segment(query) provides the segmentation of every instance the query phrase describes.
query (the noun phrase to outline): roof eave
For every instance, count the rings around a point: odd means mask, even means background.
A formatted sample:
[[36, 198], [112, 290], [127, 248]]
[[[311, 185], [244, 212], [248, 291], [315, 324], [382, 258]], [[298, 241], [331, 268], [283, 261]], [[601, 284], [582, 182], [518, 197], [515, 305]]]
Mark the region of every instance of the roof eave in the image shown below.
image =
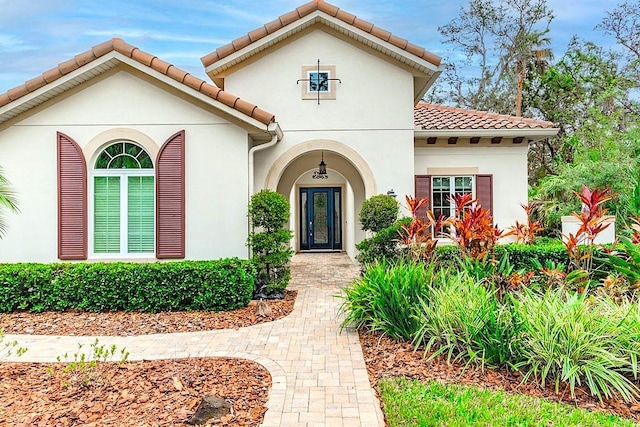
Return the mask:
[[[27, 110], [50, 100], [60, 92], [55, 90], [63, 86], [65, 91], [81, 84], [100, 74], [116, 67], [112, 62], [115, 60], [152, 77], [170, 86], [175, 89], [209, 105], [245, 124], [250, 134], [270, 136], [275, 130], [281, 128], [274, 122], [266, 124], [246, 115], [241, 112], [207, 96], [196, 90], [136, 61], [116, 51], [112, 51], [38, 89], [19, 98], [0, 108], [0, 124], [15, 117]], [[19, 113], [3, 118], [8, 112], [17, 110]], [[96, 74], [95, 70], [101, 70]], [[85, 80], [83, 76], [89, 76]]]
[[205, 68], [206, 73], [213, 79], [225, 70], [232, 67], [248, 58], [293, 35], [317, 23], [325, 25], [351, 37], [355, 40], [364, 39], [379, 47], [379, 51], [396, 60], [400, 57], [404, 59], [403, 63], [416, 70], [415, 76], [432, 75], [426, 90], [443, 70], [443, 65], [436, 65], [405, 50], [398, 47], [354, 26], [348, 24], [319, 10], [317, 10], [304, 17], [260, 39], [225, 57], [214, 62]]
[[415, 139], [426, 139], [432, 137], [440, 137], [444, 138], [455, 137], [463, 138], [482, 137], [497, 137], [510, 138], [525, 137], [530, 141], [535, 142], [547, 138], [556, 136], [560, 129], [558, 128], [513, 128], [507, 129], [492, 128], [488, 129], [437, 129], [431, 130], [415, 129]]

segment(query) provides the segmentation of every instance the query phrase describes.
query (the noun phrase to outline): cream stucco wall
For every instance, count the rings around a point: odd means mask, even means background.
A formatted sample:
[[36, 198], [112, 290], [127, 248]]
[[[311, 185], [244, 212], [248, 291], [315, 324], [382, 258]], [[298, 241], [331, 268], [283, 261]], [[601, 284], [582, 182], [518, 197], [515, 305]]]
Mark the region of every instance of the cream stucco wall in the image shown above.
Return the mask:
[[142, 134], [159, 148], [165, 140], [176, 132], [185, 129], [186, 135], [186, 258], [191, 259], [209, 259], [230, 256], [246, 257], [247, 221], [246, 217], [248, 168], [247, 163], [248, 137], [246, 131], [209, 111], [132, 74], [123, 71], [98, 80], [92, 84], [20, 121], [0, 132], [0, 164], [19, 195], [21, 214], [8, 216], [9, 232], [0, 242], [0, 262], [32, 261], [37, 262], [57, 261], [57, 186], [56, 131], [64, 132], [87, 151], [87, 161], [90, 167], [99, 144], [95, 143], [97, 137], [114, 129], [124, 129], [122, 136]]
[[[327, 154], [334, 154], [350, 162], [359, 172], [366, 188], [361, 190], [362, 183], [351, 181], [345, 170], [335, 169], [344, 174], [353, 191], [353, 202], [345, 216], [354, 237], [349, 239], [347, 251], [351, 254], [355, 253], [355, 243], [365, 237], [356, 221], [362, 201], [367, 197], [393, 189], [399, 195], [413, 194], [413, 149], [414, 135], [413, 112], [413, 76], [405, 69], [324, 30], [320, 27], [304, 34], [233, 72], [225, 80], [225, 89], [276, 113], [276, 118], [284, 132], [284, 138], [274, 147], [257, 153], [255, 161], [255, 191], [272, 185], [273, 173], [277, 174], [276, 181], [286, 174], [286, 168], [297, 169], [295, 163], [301, 159], [291, 159], [286, 155], [305, 143], [315, 154], [315, 163], [319, 163], [321, 150], [325, 152], [325, 160], [330, 168], [336, 166], [326, 159]], [[319, 106], [315, 99], [302, 99], [302, 83], [295, 84], [302, 76], [303, 67], [314, 66], [319, 58], [323, 65], [335, 66], [336, 76], [343, 82], [336, 84], [336, 96], [334, 100], [322, 99]], [[369, 170], [372, 177], [364, 176], [363, 168]], [[288, 163], [282, 167], [278, 162], [288, 158]], [[357, 167], [360, 160], [367, 167]], [[352, 152], [358, 155], [358, 161], [353, 157]]]
[[513, 225], [516, 220], [521, 221], [527, 219], [519, 203], [526, 204], [528, 199], [527, 164], [527, 154], [528, 148], [527, 144], [511, 145], [508, 141], [500, 144], [479, 146], [457, 145], [425, 147], [417, 147], [415, 157], [415, 174], [433, 174], [432, 168], [448, 168], [452, 175], [457, 168], [464, 175], [477, 168], [477, 174], [493, 174], [493, 208], [494, 220], [498, 227], [503, 229]]

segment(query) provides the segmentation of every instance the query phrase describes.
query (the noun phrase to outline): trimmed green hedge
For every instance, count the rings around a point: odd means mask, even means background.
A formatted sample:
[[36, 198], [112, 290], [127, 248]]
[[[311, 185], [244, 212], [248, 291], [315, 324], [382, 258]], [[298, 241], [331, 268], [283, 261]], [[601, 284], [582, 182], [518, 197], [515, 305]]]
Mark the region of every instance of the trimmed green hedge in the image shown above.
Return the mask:
[[[509, 259], [511, 263], [516, 270], [523, 269], [530, 271], [536, 269], [531, 260], [536, 258], [543, 266], [547, 261], [551, 261], [557, 264], [561, 263], [568, 267], [570, 261], [568, 255], [564, 246], [560, 244], [538, 245], [527, 245], [512, 243], [510, 244], [496, 245], [494, 249], [496, 259], [501, 259], [504, 253], [508, 253]], [[454, 265], [456, 256], [460, 254], [459, 248], [455, 245], [446, 245], [437, 247], [437, 256], [439, 261], [446, 265]]]
[[98, 312], [107, 311], [138, 311], [147, 312], [197, 310], [216, 311], [229, 310], [246, 306], [252, 298], [256, 271], [250, 261], [232, 258], [212, 261], [191, 261], [160, 263], [75, 263], [53, 264], [0, 264], [0, 312], [11, 312], [19, 310], [28, 310], [33, 312], [75, 310]]

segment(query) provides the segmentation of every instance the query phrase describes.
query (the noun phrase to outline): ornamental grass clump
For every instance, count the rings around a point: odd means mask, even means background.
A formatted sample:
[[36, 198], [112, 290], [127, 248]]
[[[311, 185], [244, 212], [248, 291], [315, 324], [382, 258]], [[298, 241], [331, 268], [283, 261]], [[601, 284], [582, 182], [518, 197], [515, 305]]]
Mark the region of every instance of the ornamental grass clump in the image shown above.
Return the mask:
[[340, 311], [347, 314], [341, 326], [365, 327], [372, 331], [379, 331], [397, 340], [412, 340], [419, 327], [417, 316], [420, 298], [424, 296], [433, 275], [433, 267], [415, 261], [401, 260], [390, 266], [384, 262], [377, 262], [369, 266], [361, 278], [356, 279], [350, 286], [344, 289]]
[[637, 398], [639, 390], [637, 384], [640, 329], [640, 318], [637, 304], [617, 304], [609, 298], [588, 298], [581, 294], [559, 289], [546, 291], [542, 296], [528, 290], [514, 300], [514, 314], [520, 327], [520, 336], [518, 341], [515, 367], [524, 373], [525, 380], [532, 378], [544, 385], [554, 382], [557, 393], [562, 384], [568, 384], [571, 395], [575, 397], [575, 386], [585, 385], [592, 394], [600, 399], [609, 398], [617, 393], [627, 402]]
[[512, 356], [512, 348], [517, 332], [517, 325], [513, 322], [510, 305], [499, 303], [494, 290], [464, 272], [454, 274], [446, 270], [441, 270], [430, 284], [426, 298], [422, 298], [418, 318], [420, 327], [413, 341], [416, 346], [424, 349], [425, 353], [432, 352], [431, 358], [444, 354], [449, 362], [454, 361], [468, 364], [477, 363], [483, 366], [500, 366], [506, 364]]

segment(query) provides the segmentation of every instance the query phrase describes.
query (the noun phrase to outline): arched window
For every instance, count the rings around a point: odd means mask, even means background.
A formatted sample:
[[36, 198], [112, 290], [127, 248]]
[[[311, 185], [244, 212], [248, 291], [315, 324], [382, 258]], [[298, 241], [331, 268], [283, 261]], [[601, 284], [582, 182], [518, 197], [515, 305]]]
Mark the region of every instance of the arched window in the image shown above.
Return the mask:
[[92, 253], [97, 254], [112, 254], [117, 255], [138, 254], [153, 254], [155, 249], [155, 189], [154, 166], [150, 156], [143, 148], [131, 141], [119, 141], [108, 145], [98, 156], [93, 167], [93, 214]]

